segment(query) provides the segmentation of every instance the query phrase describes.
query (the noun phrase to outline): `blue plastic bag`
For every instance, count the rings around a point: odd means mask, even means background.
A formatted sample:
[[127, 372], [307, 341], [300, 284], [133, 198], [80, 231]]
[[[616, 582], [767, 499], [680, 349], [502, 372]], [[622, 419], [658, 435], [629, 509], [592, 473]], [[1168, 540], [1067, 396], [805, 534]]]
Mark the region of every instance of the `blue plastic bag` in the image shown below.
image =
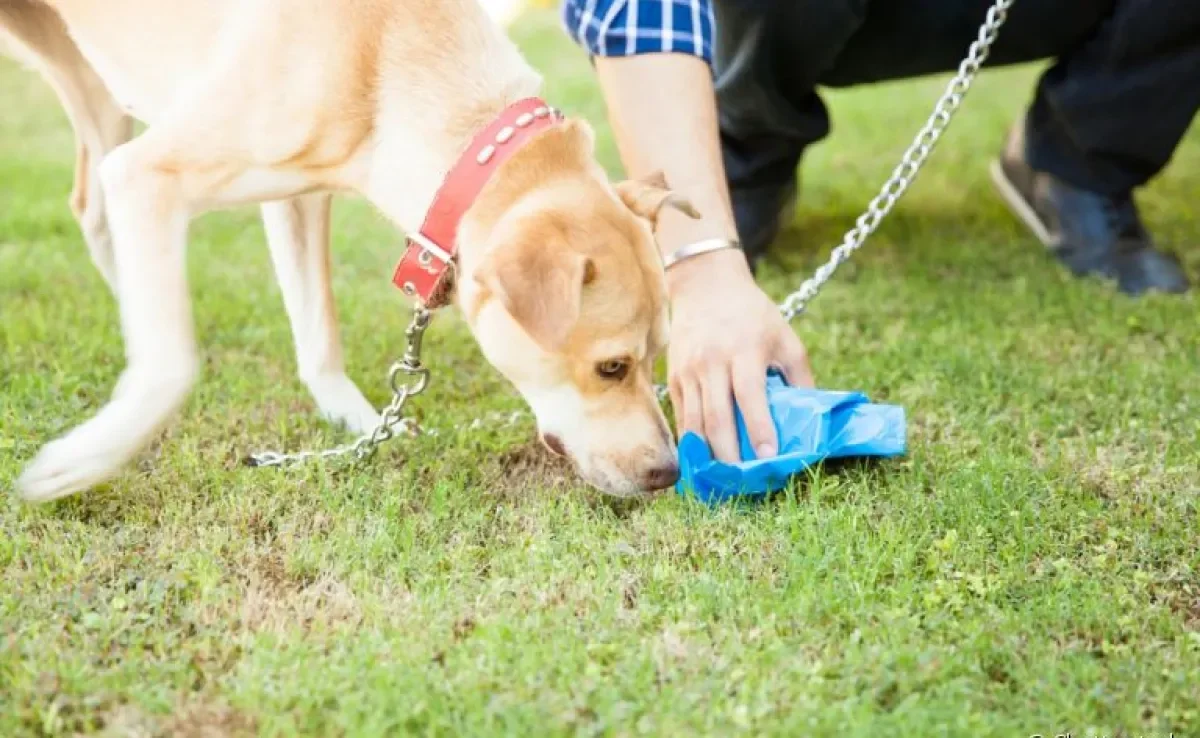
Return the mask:
[[779, 441], [778, 455], [767, 459], [756, 459], [739, 409], [735, 412], [740, 445], [741, 463], [729, 464], [714, 460], [708, 444], [694, 433], [686, 433], [679, 442], [680, 478], [675, 488], [681, 494], [691, 494], [705, 502], [719, 502], [733, 498], [762, 496], [786, 486], [790, 478], [823, 459], [851, 457], [895, 457], [906, 452], [906, 420], [903, 407], [872, 403], [861, 393], [789, 387], [777, 373], [770, 372], [767, 379], [767, 400]]

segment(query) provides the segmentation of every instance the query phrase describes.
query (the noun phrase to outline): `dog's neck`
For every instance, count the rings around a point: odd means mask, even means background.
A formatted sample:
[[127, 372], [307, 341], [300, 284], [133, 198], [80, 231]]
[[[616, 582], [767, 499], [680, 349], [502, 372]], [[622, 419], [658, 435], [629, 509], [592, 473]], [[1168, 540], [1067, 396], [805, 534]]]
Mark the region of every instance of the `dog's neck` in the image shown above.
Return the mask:
[[[369, 199], [404, 233], [418, 232], [444, 179], [477, 134], [514, 102], [539, 95], [542, 78], [525, 60], [513, 42], [486, 15], [476, 0], [443, 0], [429, 9], [450, 14], [444, 26], [454, 32], [432, 36], [425, 30], [403, 24], [383, 30], [375, 66], [373, 134], [354, 178], [365, 186]], [[461, 221], [457, 244], [459, 286], [470, 277], [471, 269], [486, 248], [493, 227], [520, 201], [536, 196], [552, 179], [575, 176], [607, 180], [594, 158], [590, 137], [573, 128], [571, 135], [537, 135], [495, 171]]]
[[[475, 270], [495, 249], [513, 246], [512, 227], [519, 223], [529, 223], [531, 219], [548, 224], [562, 222], [561, 214], [572, 213], [598, 197], [616, 197], [609, 189], [606, 172], [594, 158], [592, 131], [583, 121], [567, 119], [536, 134], [499, 166], [460, 222], [455, 300], [470, 320], [478, 307], [476, 300], [478, 284], [474, 281]], [[535, 236], [523, 239], [537, 244], [538, 248], [555, 248], [554, 239]]]
[[420, 28], [399, 27], [385, 32], [377, 65], [375, 132], [368, 156], [367, 187], [372, 199], [403, 232], [418, 230], [437, 190], [476, 132], [517, 100], [539, 94], [542, 77], [527, 63], [515, 45], [474, 0], [434, 5], [439, 10], [453, 11], [455, 18], [446, 25], [457, 33], [432, 38]]

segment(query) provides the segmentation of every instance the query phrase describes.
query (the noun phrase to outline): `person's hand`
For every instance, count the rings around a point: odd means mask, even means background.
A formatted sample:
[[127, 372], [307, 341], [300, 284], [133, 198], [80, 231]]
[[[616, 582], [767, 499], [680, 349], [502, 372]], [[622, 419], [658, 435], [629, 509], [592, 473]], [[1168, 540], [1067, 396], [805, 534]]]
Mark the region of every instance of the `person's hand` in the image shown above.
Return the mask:
[[668, 353], [669, 388], [680, 436], [691, 430], [707, 440], [717, 460], [733, 463], [740, 460], [733, 400], [741, 411], [752, 446], [760, 459], [777, 454], [778, 441], [768, 408], [765, 385], [768, 368], [778, 368], [791, 386], [813, 386], [806, 349], [770, 299], [755, 283], [740, 252], [730, 250], [707, 254], [675, 265], [670, 274], [672, 320]]
[[[766, 400], [767, 368], [778, 368], [792, 386], [812, 386], [805, 349], [776, 307], [754, 282], [743, 253], [726, 249], [693, 257], [672, 265], [666, 276], [673, 315], [668, 352], [669, 385], [679, 432], [693, 431], [707, 440], [717, 458], [730, 463], [740, 460], [734, 410], [735, 397], [758, 457], [776, 455], [778, 443]], [[737, 233], [723, 165], [711, 68], [699, 56], [671, 53], [654, 53], [596, 58], [596, 68], [617, 143], [628, 176], [638, 178], [657, 172], [701, 216], [697, 219], [667, 210], [655, 222], [655, 236], [662, 254], [670, 254], [683, 245], [710, 238], [736, 238]]]

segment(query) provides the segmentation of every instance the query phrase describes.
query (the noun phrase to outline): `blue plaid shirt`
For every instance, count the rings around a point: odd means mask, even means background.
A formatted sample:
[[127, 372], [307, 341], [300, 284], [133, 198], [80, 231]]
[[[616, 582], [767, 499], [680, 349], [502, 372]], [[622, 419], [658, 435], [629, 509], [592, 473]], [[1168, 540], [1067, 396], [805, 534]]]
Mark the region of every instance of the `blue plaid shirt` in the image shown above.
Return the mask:
[[570, 36], [592, 56], [621, 56], [657, 52], [673, 52], [697, 55], [711, 65], [714, 21], [711, 0], [562, 0], [562, 19]]

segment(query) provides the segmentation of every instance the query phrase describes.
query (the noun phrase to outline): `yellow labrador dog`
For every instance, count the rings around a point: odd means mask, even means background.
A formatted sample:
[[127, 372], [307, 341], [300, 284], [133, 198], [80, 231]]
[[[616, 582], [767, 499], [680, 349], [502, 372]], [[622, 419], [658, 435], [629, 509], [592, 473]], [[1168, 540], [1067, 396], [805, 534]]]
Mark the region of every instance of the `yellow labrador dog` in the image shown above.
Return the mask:
[[[542, 80], [475, 0], [2, 0], [0, 28], [55, 88], [77, 134], [77, 169], [71, 201], [94, 261], [118, 299], [128, 362], [110, 400], [94, 417], [41, 449], [16, 483], [23, 498], [42, 502], [80, 491], [113, 476], [172, 419], [197, 378], [198, 364], [184, 264], [189, 221], [202, 211], [260, 202], [269, 247], [294, 333], [299, 373], [324, 415], [358, 432], [373, 427], [379, 417], [345, 372], [328, 272], [330, 193], [347, 192], [363, 196], [411, 238], [395, 279], [405, 292], [422, 299], [453, 275], [454, 295], [485, 355], [530, 403], [546, 446], [571, 458], [585, 480], [613, 495], [633, 495], [671, 485], [678, 474], [673, 444], [651, 386], [651, 361], [666, 343], [667, 311], [662, 264], [652, 240], [651, 224], [664, 205], [692, 211], [657, 178], [612, 184], [594, 158], [592, 129], [583, 121], [563, 120], [537, 97]], [[131, 139], [131, 117], [148, 123], [146, 133]]]

